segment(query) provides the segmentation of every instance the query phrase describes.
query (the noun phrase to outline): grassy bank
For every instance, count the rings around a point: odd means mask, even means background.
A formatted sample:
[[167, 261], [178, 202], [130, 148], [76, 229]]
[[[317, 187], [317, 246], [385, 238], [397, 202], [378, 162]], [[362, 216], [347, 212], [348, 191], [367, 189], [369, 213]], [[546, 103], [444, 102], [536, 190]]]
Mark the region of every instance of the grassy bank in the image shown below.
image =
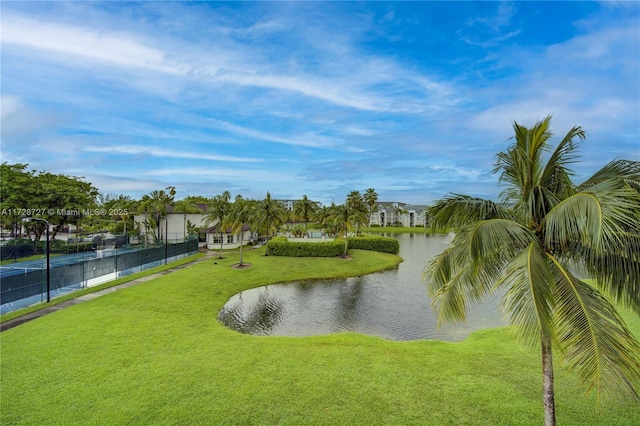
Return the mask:
[[[64, 425], [177, 424], [405, 425], [410, 424], [443, 425], [538, 425], [542, 423], [541, 384], [538, 352], [517, 344], [503, 328], [476, 332], [461, 344], [433, 341], [395, 342], [349, 333], [306, 338], [258, 337], [236, 333], [217, 323], [216, 314], [231, 295], [248, 288], [274, 282], [293, 281], [314, 277], [359, 275], [398, 263], [398, 257], [380, 253], [352, 251], [353, 260], [264, 257], [260, 251], [246, 251], [244, 260], [254, 266], [239, 271], [229, 267], [239, 259], [233, 254], [222, 260], [210, 259], [185, 269], [46, 316], [1, 333], [1, 372], [2, 388], [0, 418], [2, 424]], [[594, 396], [585, 397], [570, 376], [559, 371], [557, 382], [558, 424], [593, 425], [640, 425], [640, 408], [633, 402], [613, 402], [599, 411]], [[635, 333], [640, 332], [640, 319], [626, 312]]]
[[41, 303], [13, 311], [0, 316], [0, 323], [52, 306], [53, 306], [74, 298], [125, 283], [173, 268], [191, 262], [200, 258], [204, 257], [204, 253], [198, 253], [170, 263], [152, 268], [101, 284], [73, 292], [54, 298], [49, 303]]

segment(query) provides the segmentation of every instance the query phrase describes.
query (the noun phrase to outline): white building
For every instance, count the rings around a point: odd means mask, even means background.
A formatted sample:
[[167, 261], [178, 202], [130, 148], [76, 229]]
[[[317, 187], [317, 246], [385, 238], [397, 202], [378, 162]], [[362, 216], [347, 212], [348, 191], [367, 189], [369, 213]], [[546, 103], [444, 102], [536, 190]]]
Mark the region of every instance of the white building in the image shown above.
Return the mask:
[[376, 208], [371, 217], [370, 225], [383, 227], [390, 226], [400, 226], [405, 227], [426, 226], [427, 217], [426, 212], [427, 206], [423, 205], [413, 205], [397, 202], [380, 202], [376, 204]]
[[134, 215], [134, 226], [143, 234], [147, 231], [149, 241], [153, 241], [153, 237], [151, 233], [155, 234], [158, 240], [168, 240], [169, 242], [184, 241], [189, 235], [187, 228], [190, 223], [199, 228], [204, 228], [210, 225], [205, 219], [207, 207], [204, 203], [196, 205], [200, 209], [200, 213], [187, 213], [186, 215], [182, 212], [175, 212], [175, 208], [171, 205], [167, 206], [167, 215], [159, 220], [159, 227], [152, 229], [149, 226], [145, 227], [145, 221], [149, 218], [155, 219], [152, 214], [146, 215], [143, 213]]
[[243, 244], [246, 244], [255, 238], [248, 224], [243, 224], [241, 237], [241, 233], [233, 234], [229, 226], [221, 235], [217, 224], [211, 227], [210, 227], [205, 230], [207, 247], [210, 250], [220, 249], [221, 245], [223, 249], [231, 249], [240, 247], [241, 239]]

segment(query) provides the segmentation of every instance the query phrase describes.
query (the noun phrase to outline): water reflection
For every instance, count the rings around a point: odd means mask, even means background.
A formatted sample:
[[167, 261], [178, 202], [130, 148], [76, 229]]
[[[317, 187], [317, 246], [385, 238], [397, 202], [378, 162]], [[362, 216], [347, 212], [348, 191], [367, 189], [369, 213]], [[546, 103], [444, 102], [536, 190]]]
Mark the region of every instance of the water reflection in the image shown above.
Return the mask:
[[345, 279], [271, 285], [245, 291], [231, 298], [220, 313], [219, 320], [227, 326], [240, 332], [260, 335], [307, 336], [349, 331], [378, 336], [394, 340], [434, 339], [450, 341], [461, 341], [473, 330], [504, 325], [498, 308], [499, 298], [495, 297], [469, 311], [467, 323], [460, 325], [448, 325], [438, 329], [421, 274], [424, 267], [430, 259], [444, 250], [451, 239], [448, 235], [425, 236], [417, 234], [389, 234], [399, 240], [403, 262], [395, 269], [365, 276]]
[[224, 306], [219, 315], [219, 319], [223, 324], [232, 329], [240, 332], [261, 335], [269, 335], [274, 326], [279, 323], [284, 312], [284, 302], [277, 297], [270, 296], [268, 292], [268, 286], [265, 286], [264, 291], [257, 293], [257, 300], [253, 303], [245, 302], [245, 299], [251, 295], [241, 293], [237, 295], [238, 303], [232, 304], [228, 303]]

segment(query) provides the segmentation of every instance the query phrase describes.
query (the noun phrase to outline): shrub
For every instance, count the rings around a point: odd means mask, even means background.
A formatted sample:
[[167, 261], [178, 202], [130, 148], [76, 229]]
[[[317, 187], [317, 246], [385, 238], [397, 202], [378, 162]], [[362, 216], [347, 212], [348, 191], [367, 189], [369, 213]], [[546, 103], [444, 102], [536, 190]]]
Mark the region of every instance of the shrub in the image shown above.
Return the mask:
[[74, 253], [84, 252], [93, 250], [93, 243], [91, 242], [78, 242], [80, 243], [67, 244], [65, 248], [65, 251], [67, 254]]
[[331, 257], [343, 255], [344, 250], [344, 240], [336, 240], [329, 242], [291, 242], [287, 241], [286, 237], [279, 236], [271, 239], [268, 245], [268, 254], [276, 256], [299, 257]]
[[[285, 236], [279, 236], [271, 239], [268, 245], [268, 254], [276, 256], [301, 257], [330, 257], [339, 256], [344, 253], [344, 239], [340, 238], [330, 242], [289, 242]], [[369, 236], [365, 237], [348, 237], [348, 249], [357, 249], [375, 251], [394, 254], [399, 253], [399, 243], [397, 239], [389, 237], [375, 236]]]
[[368, 236], [364, 237], [348, 237], [348, 245], [350, 249], [358, 249], [382, 252], [386, 253], [397, 254], [399, 251], [399, 242], [396, 238], [377, 236]]

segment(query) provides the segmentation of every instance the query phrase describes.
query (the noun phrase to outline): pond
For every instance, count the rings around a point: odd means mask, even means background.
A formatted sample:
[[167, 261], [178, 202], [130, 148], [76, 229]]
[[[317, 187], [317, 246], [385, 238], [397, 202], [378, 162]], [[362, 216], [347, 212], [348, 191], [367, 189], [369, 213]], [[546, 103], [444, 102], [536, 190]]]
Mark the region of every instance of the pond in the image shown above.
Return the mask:
[[465, 324], [457, 325], [448, 324], [438, 328], [421, 275], [425, 265], [435, 256], [446, 248], [452, 236], [440, 235], [433, 236], [417, 234], [385, 234], [398, 239], [400, 243], [400, 256], [405, 260], [397, 268], [364, 276], [337, 280], [322, 280], [300, 283], [275, 284], [247, 290], [232, 297], [221, 310], [218, 319], [229, 328], [248, 334], [283, 336], [305, 336], [320, 335], [347, 331], [378, 336], [386, 339], [404, 341], [423, 339], [434, 339], [446, 341], [462, 341], [473, 330], [497, 327], [504, 325], [499, 307], [499, 296], [495, 296], [470, 310]]

